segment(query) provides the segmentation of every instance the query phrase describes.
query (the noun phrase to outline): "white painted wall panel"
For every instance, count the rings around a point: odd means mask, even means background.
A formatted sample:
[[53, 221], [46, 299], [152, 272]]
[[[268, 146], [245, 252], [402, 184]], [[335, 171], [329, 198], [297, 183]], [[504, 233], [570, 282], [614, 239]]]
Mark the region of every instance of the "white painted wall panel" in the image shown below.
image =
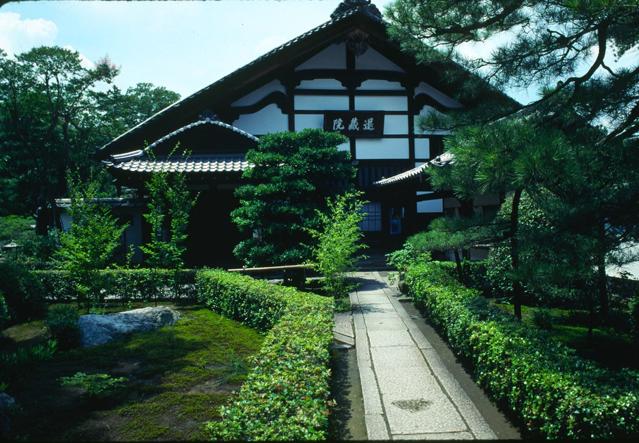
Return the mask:
[[400, 72], [404, 72], [403, 69], [374, 49], [369, 47], [365, 53], [360, 56], [356, 57], [355, 66], [356, 70], [382, 70]]
[[414, 92], [416, 96], [420, 94], [424, 94], [428, 95], [443, 105], [447, 107], [457, 108], [462, 107], [461, 103], [438, 90], [428, 84], [424, 82], [420, 82], [418, 86], [416, 87]]
[[395, 82], [386, 80], [376, 79], [370, 79], [372, 80], [367, 80], [363, 82], [357, 89], [362, 90], [402, 90], [406, 89], [398, 82]]
[[298, 131], [309, 128], [323, 129], [323, 122], [324, 118], [323, 114], [296, 114], [295, 117], [295, 130]]
[[233, 122], [233, 126], [237, 127], [252, 134], [260, 135], [272, 132], [284, 131], [288, 130], [288, 118], [286, 114], [282, 113], [275, 103], [265, 107], [256, 113], [240, 115], [238, 119]]
[[[416, 207], [417, 213], [439, 213], [443, 212], [443, 199], [435, 199], [437, 200], [420, 201], [416, 202]], [[415, 194], [418, 195], [430, 194], [434, 191], [419, 191]]]
[[375, 110], [384, 111], [407, 111], [407, 98], [399, 96], [355, 96], [355, 110], [366, 110], [371, 111]]
[[395, 134], [404, 135], [408, 134], [408, 116], [404, 115], [384, 115], [384, 134]]
[[340, 81], [333, 79], [315, 79], [311, 80], [302, 80], [297, 87], [301, 89], [326, 89], [347, 90]]
[[348, 110], [349, 104], [349, 100], [348, 96], [314, 96], [296, 95], [294, 98], [294, 105], [296, 110], [318, 110], [322, 111], [327, 110]]
[[408, 138], [398, 138], [396, 139], [360, 139], [356, 140], [356, 159], [409, 159]]
[[346, 52], [344, 43], [330, 45], [306, 61], [295, 68], [296, 71], [307, 69], [346, 69]]
[[276, 91], [285, 92], [285, 88], [279, 80], [274, 80], [259, 88], [237, 100], [230, 105], [235, 106], [246, 106], [254, 104], [269, 94]]
[[343, 151], [350, 152], [350, 142], [346, 141], [348, 142], [343, 143], [337, 146], [339, 151]]
[[415, 159], [430, 159], [430, 139], [415, 138]]

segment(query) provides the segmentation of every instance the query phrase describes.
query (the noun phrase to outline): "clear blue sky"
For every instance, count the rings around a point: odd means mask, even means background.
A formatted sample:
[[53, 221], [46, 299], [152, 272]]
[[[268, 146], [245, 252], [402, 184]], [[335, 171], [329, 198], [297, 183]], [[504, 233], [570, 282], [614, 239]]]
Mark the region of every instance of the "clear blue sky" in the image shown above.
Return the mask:
[[[106, 55], [122, 70], [115, 83], [124, 89], [139, 82], [150, 82], [178, 92], [184, 97], [215, 81], [275, 47], [328, 20], [340, 0], [226, 0], [221, 1], [144, 1], [103, 2], [99, 1], [41, 1], [10, 3], [0, 8], [0, 47], [10, 54], [16, 54], [40, 45], [57, 45], [78, 50], [88, 64]], [[531, 96], [522, 91], [509, 91], [517, 99], [527, 103]], [[494, 44], [484, 44], [469, 51], [473, 52], [490, 52]], [[381, 11], [393, 0], [373, 0]]]
[[[124, 88], [145, 80], [177, 91], [183, 96], [190, 94], [251, 61], [267, 51], [328, 20], [340, 0], [238, 1], [227, 0], [198, 2], [85, 2], [59, 1], [9, 3], [0, 8], [0, 47], [11, 54], [19, 53], [39, 45], [58, 45], [75, 49], [90, 61], [94, 61], [106, 55], [122, 70], [115, 83]], [[375, 4], [381, 9], [392, 0], [376, 0]]]

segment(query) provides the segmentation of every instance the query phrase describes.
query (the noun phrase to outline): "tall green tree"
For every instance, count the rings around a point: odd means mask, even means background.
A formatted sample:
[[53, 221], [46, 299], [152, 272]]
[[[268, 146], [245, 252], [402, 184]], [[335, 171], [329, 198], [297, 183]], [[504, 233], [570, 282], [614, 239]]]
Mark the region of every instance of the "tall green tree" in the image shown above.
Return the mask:
[[185, 173], [154, 172], [145, 185], [149, 198], [147, 207], [148, 211], [143, 215], [151, 227], [151, 241], [141, 247], [148, 265], [154, 268], [175, 269], [180, 269], [184, 266], [183, 257], [186, 249], [185, 244], [188, 236], [187, 231], [190, 213], [196, 201], [187, 186]]
[[68, 211], [73, 220], [68, 231], [59, 233], [60, 247], [55, 253], [54, 257], [61, 269], [67, 270], [73, 279], [79, 296], [79, 301], [94, 302], [98, 301], [99, 289], [95, 284], [98, 271], [109, 267], [113, 262], [116, 251], [122, 245], [121, 236], [127, 226], [119, 223], [117, 218], [113, 216], [109, 207], [101, 203], [98, 199], [100, 195], [100, 182], [94, 179], [84, 184], [76, 175], [69, 175], [69, 187], [71, 191], [71, 204]]
[[297, 133], [287, 132], [270, 134], [261, 138], [258, 146], [247, 153], [247, 159], [253, 166], [244, 172], [243, 179], [246, 183], [235, 190], [241, 206], [232, 212], [232, 217], [239, 229], [251, 236], [236, 246], [235, 255], [247, 265], [278, 265], [304, 262], [311, 258], [314, 242], [309, 233], [313, 229], [317, 230], [321, 223], [316, 211], [326, 210], [326, 199], [350, 188], [355, 172], [348, 153], [339, 151], [337, 146], [345, 141], [341, 134], [308, 129]]
[[[164, 88], [142, 82], [123, 93], [115, 86], [104, 91], [105, 86], [111, 83], [120, 70], [105, 57], [90, 68], [83, 66], [79, 53], [55, 46], [36, 48], [12, 58], [0, 50], [0, 214], [30, 214], [38, 207], [53, 203], [54, 198], [66, 195], [66, 168], [76, 169], [85, 180], [103, 167], [91, 158], [92, 153], [110, 140], [178, 99], [179, 95]], [[110, 177], [104, 176], [102, 186], [106, 189], [112, 188]]]

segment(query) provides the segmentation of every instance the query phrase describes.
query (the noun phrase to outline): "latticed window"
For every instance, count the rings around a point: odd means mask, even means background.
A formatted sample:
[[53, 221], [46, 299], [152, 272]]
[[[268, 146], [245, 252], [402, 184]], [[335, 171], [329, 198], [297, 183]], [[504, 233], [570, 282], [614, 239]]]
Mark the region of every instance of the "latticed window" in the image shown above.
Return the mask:
[[377, 202], [371, 202], [363, 205], [362, 211], [365, 215], [364, 218], [360, 224], [361, 230], [368, 232], [378, 232], [382, 230], [382, 220], [381, 203]]

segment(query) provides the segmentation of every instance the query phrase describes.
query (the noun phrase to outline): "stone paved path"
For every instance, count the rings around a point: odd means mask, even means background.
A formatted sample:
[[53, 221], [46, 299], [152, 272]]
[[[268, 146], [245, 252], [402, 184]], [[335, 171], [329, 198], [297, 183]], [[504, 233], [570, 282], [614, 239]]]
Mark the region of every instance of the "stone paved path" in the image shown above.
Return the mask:
[[433, 348], [397, 299], [401, 295], [377, 272], [362, 272], [353, 274], [363, 282], [359, 289], [350, 295], [353, 314], [354, 336], [363, 395], [367, 433], [370, 440], [383, 439], [496, 439], [495, 435], [464, 390], [446, 368]]

